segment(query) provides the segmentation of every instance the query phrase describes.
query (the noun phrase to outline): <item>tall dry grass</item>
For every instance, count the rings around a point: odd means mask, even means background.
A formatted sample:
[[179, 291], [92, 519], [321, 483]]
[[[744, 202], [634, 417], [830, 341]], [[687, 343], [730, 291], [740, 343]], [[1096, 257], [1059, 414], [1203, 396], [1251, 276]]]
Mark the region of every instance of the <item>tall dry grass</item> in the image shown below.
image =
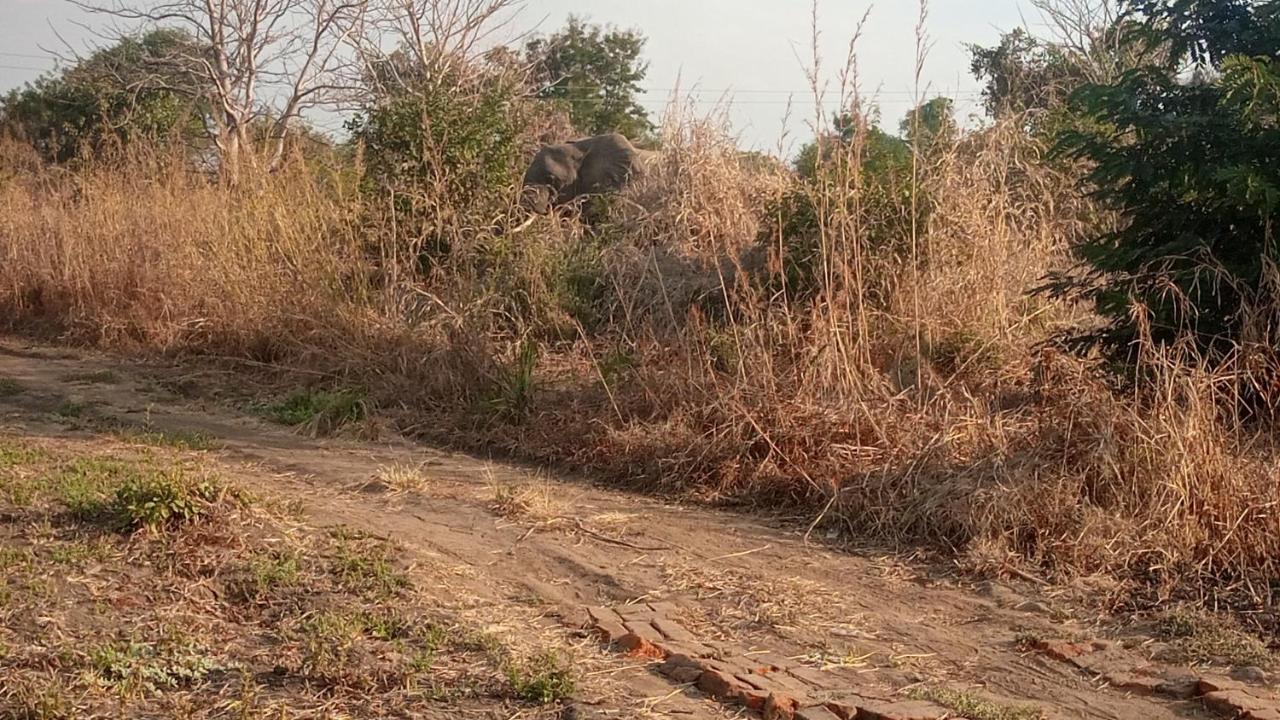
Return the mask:
[[[664, 154], [649, 178], [612, 203], [605, 220], [590, 232], [571, 219], [546, 218], [513, 235], [478, 233], [428, 275], [411, 268], [381, 223], [396, 217], [366, 211], [370, 199], [356, 192], [358, 167], [328, 174], [304, 163], [233, 188], [209, 182], [165, 149], [140, 149], [69, 171], [42, 167], [13, 144], [0, 151], [0, 327], [115, 348], [231, 357], [302, 370], [298, 381], [358, 386], [405, 427], [438, 439], [565, 464], [648, 489], [790, 509], [851, 536], [949, 549], [980, 565], [1030, 564], [1058, 577], [1097, 572], [1116, 579], [1122, 597], [1223, 596], [1268, 604], [1280, 554], [1280, 498], [1274, 450], [1263, 432], [1231, 412], [1223, 373], [1170, 354], [1151, 353], [1145, 390], [1117, 392], [1098, 366], [1045, 347], [1056, 328], [1090, 321], [1080, 310], [1028, 294], [1093, 220], [1070, 171], [1041, 161], [1039, 148], [1011, 123], [964, 134], [919, 162], [913, 202], [929, 207], [911, 242], [872, 243], [879, 218], [860, 199], [867, 190], [856, 159], [827, 168], [822, 183], [805, 184], [777, 165], [741, 157], [723, 126], [685, 114], [668, 119]], [[797, 193], [819, 210], [809, 239], [772, 232], [784, 198]], [[801, 247], [814, 251], [811, 293], [778, 284], [789, 255]]]

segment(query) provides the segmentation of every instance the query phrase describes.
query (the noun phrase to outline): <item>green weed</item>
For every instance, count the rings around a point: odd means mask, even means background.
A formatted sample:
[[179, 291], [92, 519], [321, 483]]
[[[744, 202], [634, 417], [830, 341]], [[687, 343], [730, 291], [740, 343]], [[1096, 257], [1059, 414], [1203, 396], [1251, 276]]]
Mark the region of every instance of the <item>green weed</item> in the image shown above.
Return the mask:
[[508, 660], [505, 670], [515, 696], [526, 702], [538, 704], [548, 704], [567, 699], [574, 693], [576, 684], [572, 670], [572, 664], [558, 652], [547, 650], [523, 661]]
[[56, 416], [66, 419], [74, 419], [82, 417], [85, 413], [91, 409], [91, 403], [83, 402], [79, 402], [68, 399], [58, 405], [53, 411]]
[[1168, 641], [1188, 660], [1196, 662], [1221, 663], [1239, 666], [1270, 666], [1274, 659], [1266, 644], [1261, 640], [1239, 628], [1237, 624], [1225, 616], [1218, 616], [1189, 609], [1177, 608], [1163, 613], [1156, 619], [1156, 631], [1159, 636]]
[[219, 495], [219, 489], [209, 481], [195, 481], [185, 476], [181, 470], [174, 469], [130, 477], [115, 491], [114, 506], [126, 528], [158, 531], [170, 526], [184, 524], [204, 515]]
[[354, 390], [345, 389], [336, 391], [304, 390], [296, 392], [280, 402], [259, 407], [258, 413], [277, 423], [293, 426], [306, 426], [318, 433], [326, 434], [334, 432], [345, 425], [363, 420], [368, 415], [368, 403], [363, 393]]
[[203, 433], [183, 430], [164, 430], [148, 428], [125, 430], [117, 434], [124, 440], [156, 447], [165, 447], [183, 451], [199, 451], [216, 449], [216, 444], [213, 438]]
[[65, 382], [91, 384], [114, 384], [119, 382], [119, 378], [114, 371], [107, 369], [66, 374], [62, 378]]
[[15, 396], [22, 392], [22, 387], [15, 381], [9, 378], [0, 377], [0, 398]]
[[949, 689], [937, 686], [924, 686], [911, 691], [910, 696], [916, 699], [926, 700], [954, 711], [958, 716], [974, 720], [1042, 720], [1046, 717], [1042, 711], [1034, 707], [1005, 705], [982, 697], [969, 691]]
[[530, 408], [536, 385], [535, 380], [535, 371], [539, 355], [539, 345], [533, 338], [526, 338], [520, 345], [514, 361], [500, 371], [482, 404], [493, 414], [508, 419], [515, 419], [524, 416]]
[[198, 684], [209, 674], [219, 667], [206, 656], [189, 648], [172, 648], [162, 652], [152, 644], [129, 641], [112, 643], [93, 648], [89, 654], [89, 664], [96, 676], [107, 685], [125, 692], [133, 691], [154, 692], [160, 689], [172, 689], [190, 687]]
[[409, 580], [405, 575], [394, 568], [390, 558], [390, 550], [384, 543], [345, 531], [339, 531], [334, 535], [338, 542], [332, 570], [342, 585], [350, 591], [385, 596], [393, 595], [409, 586]]

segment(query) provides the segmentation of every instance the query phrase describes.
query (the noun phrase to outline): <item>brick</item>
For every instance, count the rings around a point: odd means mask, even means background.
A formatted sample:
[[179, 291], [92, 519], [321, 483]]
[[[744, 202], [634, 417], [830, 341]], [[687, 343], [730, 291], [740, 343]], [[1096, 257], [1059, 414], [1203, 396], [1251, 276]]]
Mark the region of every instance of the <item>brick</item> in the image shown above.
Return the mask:
[[1157, 686], [1156, 693], [1161, 696], [1179, 700], [1188, 700], [1200, 694], [1199, 687], [1199, 679], [1194, 677], [1178, 677], [1176, 678], [1167, 678]]
[[661, 673], [675, 682], [684, 684], [691, 683], [697, 683], [704, 671], [700, 668], [696, 667], [682, 665], [668, 666], [665, 664], [658, 669]]
[[631, 633], [637, 635], [654, 644], [660, 644], [664, 639], [661, 633], [648, 622], [636, 621], [626, 621], [623, 626]]
[[795, 715], [795, 720], [842, 720], [839, 716], [824, 706], [816, 706], [799, 709]]
[[739, 701], [749, 710], [760, 713], [764, 711], [770, 692], [755, 688], [747, 687], [742, 690], [739, 695]]
[[941, 720], [949, 715], [948, 710], [932, 703], [921, 701], [890, 702], [889, 703], [871, 702], [864, 706], [860, 705], [856, 720]]
[[1218, 690], [1206, 694], [1201, 698], [1206, 707], [1218, 713], [1237, 715], [1241, 717], [1247, 717], [1253, 714], [1261, 714], [1275, 710], [1275, 703], [1264, 699], [1255, 697], [1239, 690]]
[[676, 614], [679, 609], [674, 603], [663, 601], [648, 603], [648, 607], [654, 612], [662, 616], [670, 617]]
[[1280, 710], [1273, 708], [1261, 709], [1251, 710], [1245, 713], [1242, 720], [1280, 720]]
[[1075, 659], [1096, 651], [1091, 643], [1075, 643], [1059, 640], [1040, 640], [1034, 645], [1038, 650], [1058, 660], [1075, 664]]
[[710, 696], [722, 701], [737, 700], [745, 685], [729, 674], [713, 669], [707, 669], [702, 672], [697, 682], [698, 689]]
[[814, 668], [805, 666], [798, 666], [788, 669], [786, 673], [807, 685], [812, 687], [836, 689], [839, 685], [838, 681], [832, 676]]
[[798, 664], [788, 658], [772, 652], [767, 652], [763, 653], [754, 653], [748, 655], [754, 662], [763, 667], [766, 666], [772, 671], [785, 670], [796, 666]]
[[800, 703], [795, 698], [782, 693], [771, 692], [765, 703], [763, 712], [764, 720], [794, 720], [796, 712], [799, 708]]
[[783, 674], [741, 674], [735, 675], [740, 681], [757, 688], [786, 694], [793, 697], [806, 699], [810, 688], [802, 683]]
[[1197, 688], [1200, 695], [1223, 691], [1246, 691], [1248, 686], [1241, 682], [1227, 677], [1219, 676], [1204, 676], [1198, 679]]
[[648, 605], [642, 604], [636, 604], [632, 605], [627, 605], [619, 606], [613, 609], [623, 618], [628, 619], [643, 617], [648, 618], [655, 616], [654, 612]]
[[664, 641], [658, 644], [667, 652], [668, 656], [686, 656], [690, 658], [710, 658], [715, 654], [713, 649], [708, 646], [695, 642], [684, 642]]
[[702, 661], [705, 666], [730, 675], [745, 674], [754, 674], [753, 666], [739, 662], [740, 658], [727, 658], [723, 659], [709, 658]]
[[696, 637], [677, 622], [664, 617], [659, 617], [649, 622], [664, 638], [679, 642], [696, 642]]
[[621, 625], [623, 621], [622, 616], [610, 608], [598, 607], [588, 607], [587, 612], [593, 623], [599, 625], [603, 623], [613, 623]]
[[595, 631], [604, 641], [616, 644], [624, 636], [629, 633], [622, 624], [610, 621], [601, 621], [596, 624]]
[[662, 650], [652, 643], [644, 638], [633, 633], [629, 633], [619, 638], [616, 644], [620, 647], [629, 655], [636, 657], [643, 657], [655, 659], [663, 659], [665, 654]]
[[1110, 673], [1103, 678], [1113, 688], [1143, 695], [1155, 695], [1164, 683], [1162, 678], [1147, 676], [1131, 673]]

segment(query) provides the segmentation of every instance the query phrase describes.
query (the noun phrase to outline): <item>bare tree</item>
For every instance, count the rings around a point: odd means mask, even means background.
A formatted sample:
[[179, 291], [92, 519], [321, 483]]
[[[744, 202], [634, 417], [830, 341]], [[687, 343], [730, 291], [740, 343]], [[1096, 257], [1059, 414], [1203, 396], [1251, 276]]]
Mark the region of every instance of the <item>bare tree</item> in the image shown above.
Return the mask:
[[357, 76], [353, 54], [344, 52], [363, 31], [370, 0], [126, 0], [70, 0], [91, 12], [108, 15], [129, 24], [143, 24], [180, 29], [196, 40], [188, 56], [181, 58], [202, 80], [199, 86], [206, 109], [206, 129], [218, 152], [220, 170], [231, 182], [236, 180], [245, 161], [274, 170], [283, 162], [287, 141], [305, 110], [333, 101], [344, 91], [355, 89]]
[[[510, 26], [524, 0], [372, 0], [377, 5], [371, 10], [365, 31], [359, 38], [359, 55], [366, 68], [378, 68], [378, 72], [367, 72], [368, 82], [395, 84], [402, 90], [424, 82], [455, 82], [459, 79], [454, 71], [476, 59], [490, 39]], [[396, 49], [407, 62], [388, 63], [388, 52]], [[401, 72], [412, 72], [413, 78], [400, 77]], [[371, 88], [375, 93], [387, 88]]]
[[1090, 82], [1106, 84], [1113, 82], [1126, 72], [1153, 60], [1158, 50], [1143, 43], [1136, 43], [1127, 31], [1124, 9], [1125, 0], [1031, 0], [1031, 4], [1041, 15], [1051, 40], [1072, 57], [1079, 69]]

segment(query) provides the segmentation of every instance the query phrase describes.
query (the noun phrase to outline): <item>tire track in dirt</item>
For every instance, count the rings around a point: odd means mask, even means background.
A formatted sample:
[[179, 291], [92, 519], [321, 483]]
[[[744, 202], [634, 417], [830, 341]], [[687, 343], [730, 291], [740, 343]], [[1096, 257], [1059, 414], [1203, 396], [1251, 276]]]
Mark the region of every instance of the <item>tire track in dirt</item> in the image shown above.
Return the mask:
[[[587, 626], [586, 607], [657, 601], [672, 603], [680, 620], [701, 638], [732, 641], [812, 664], [837, 665], [862, 679], [866, 693], [890, 695], [927, 684], [958, 688], [1004, 703], [1040, 707], [1047, 717], [1119, 720], [1208, 717], [1197, 703], [1139, 696], [1106, 688], [1068, 667], [1022, 648], [1018, 639], [1030, 635], [1052, 637], [1092, 632], [1091, 623], [1020, 610], [1031, 595], [996, 582], [985, 595], [934, 568], [884, 556], [806, 547], [796, 530], [753, 517], [667, 503], [592, 487], [579, 481], [550, 478], [527, 469], [393, 440], [381, 443], [310, 439], [221, 407], [200, 405], [155, 389], [155, 381], [176, 372], [170, 368], [134, 365], [91, 353], [67, 353], [0, 340], [0, 377], [13, 379], [23, 391], [0, 400], [0, 424], [10, 432], [52, 436], [93, 431], [91, 423], [60, 420], [51, 413], [67, 399], [90, 404], [96, 418], [172, 431], [197, 432], [216, 439], [219, 449], [209, 453], [232, 478], [253, 491], [294, 505], [318, 524], [347, 524], [397, 541], [427, 565], [437, 568], [475, 607], [501, 615], [502, 607], [531, 607], [568, 629]], [[607, 680], [646, 698], [666, 686], [674, 695], [650, 710], [711, 718], [717, 712], [696, 689], [669, 686], [650, 667], [609, 673]], [[412, 467], [423, 480], [420, 489], [397, 491], [374, 482], [380, 468]], [[70, 379], [110, 371], [119, 381], [87, 384]], [[500, 506], [523, 491], [529, 494], [519, 512]]]

